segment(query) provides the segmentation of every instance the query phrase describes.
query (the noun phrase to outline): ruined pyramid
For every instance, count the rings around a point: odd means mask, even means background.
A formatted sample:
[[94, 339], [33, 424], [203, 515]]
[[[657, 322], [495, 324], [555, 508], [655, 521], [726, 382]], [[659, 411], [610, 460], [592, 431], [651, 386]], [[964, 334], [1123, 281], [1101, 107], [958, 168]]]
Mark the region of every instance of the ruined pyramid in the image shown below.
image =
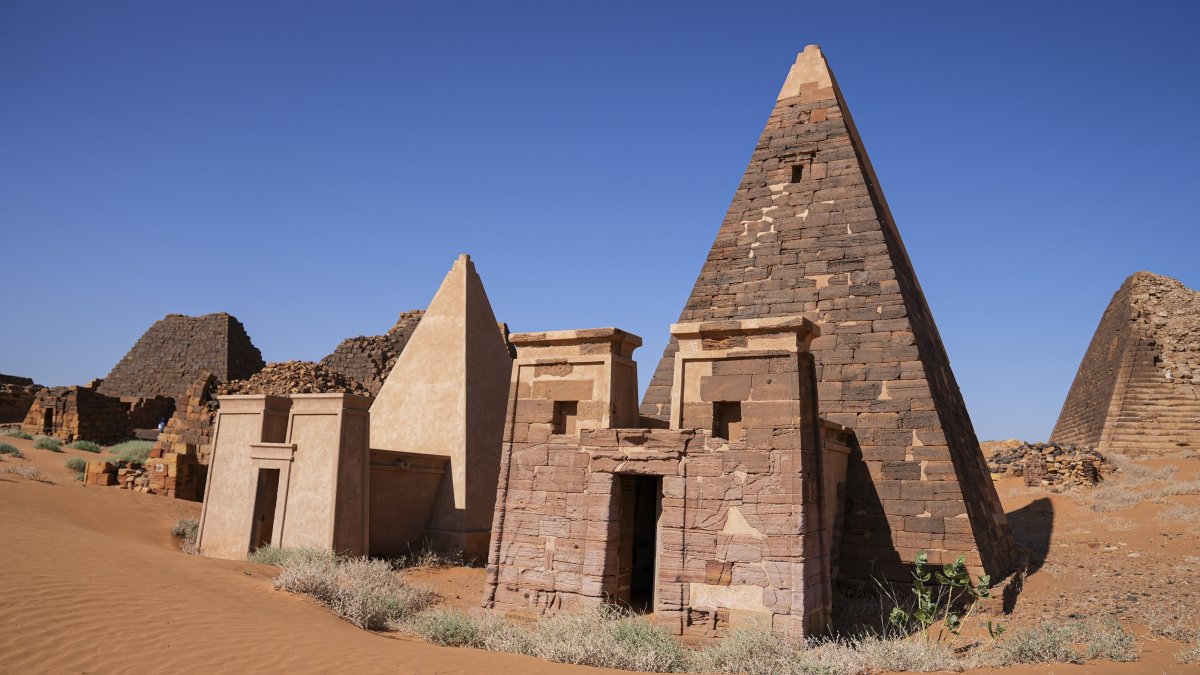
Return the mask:
[[1200, 377], [1200, 294], [1174, 279], [1143, 271], [1131, 275], [1117, 290], [1104, 313], [1080, 365], [1051, 436], [1051, 441], [1088, 446], [1104, 452], [1143, 453], [1200, 448], [1200, 393], [1197, 388]]
[[[851, 462], [840, 568], [844, 578], [866, 581], [877, 576], [905, 578], [908, 563], [922, 549], [934, 560], [948, 560], [965, 553], [970, 564], [997, 575], [1010, 569], [1018, 554], [937, 329], [907, 253], [841, 93], [819, 47], [811, 44], [796, 58], [679, 322], [803, 315], [818, 321], [822, 335], [811, 344], [818, 368], [820, 416], [854, 430], [861, 451]], [[668, 419], [676, 343], [667, 348], [643, 400], [642, 415], [663, 421]]]

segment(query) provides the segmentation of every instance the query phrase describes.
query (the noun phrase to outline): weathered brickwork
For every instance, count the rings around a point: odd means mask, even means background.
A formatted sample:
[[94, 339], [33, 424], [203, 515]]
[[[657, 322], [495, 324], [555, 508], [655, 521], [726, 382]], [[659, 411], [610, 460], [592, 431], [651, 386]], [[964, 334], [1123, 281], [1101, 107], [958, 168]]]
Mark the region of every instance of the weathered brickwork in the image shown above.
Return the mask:
[[28, 378], [0, 374], [0, 423], [20, 423], [24, 421], [37, 393], [42, 387], [35, 385], [32, 379]]
[[181, 399], [200, 372], [210, 372], [222, 381], [248, 378], [265, 366], [260, 352], [252, 343], [243, 326], [235, 317], [223, 312], [196, 317], [171, 314], [153, 324], [105, 378], [96, 390], [100, 393], [118, 397], [152, 397], [160, 395]]
[[1102, 452], [1141, 453], [1200, 448], [1200, 328], [1200, 294], [1174, 279], [1139, 271], [1125, 280], [1108, 305], [1080, 365], [1051, 436], [1054, 442], [1090, 446]]
[[395, 325], [384, 335], [354, 337], [343, 340], [332, 353], [320, 360], [321, 365], [338, 372], [364, 385], [372, 396], [377, 395], [423, 315], [424, 310], [412, 310], [401, 314]]
[[81, 439], [104, 443], [119, 441], [129, 437], [131, 432], [128, 405], [117, 398], [106, 396], [86, 387], [71, 386], [46, 389], [39, 392], [25, 419], [21, 429], [27, 433], [52, 436], [67, 442]]
[[[853, 429], [862, 452], [852, 463], [840, 570], [845, 578], [868, 582], [872, 576], [907, 578], [907, 564], [919, 550], [929, 551], [933, 560], [948, 561], [965, 552], [970, 563], [994, 574], [1007, 572], [1018, 553], [935, 324], [909, 258], [841, 94], [818, 48], [811, 45], [797, 58], [680, 319], [698, 321], [804, 314], [815, 318], [823, 333], [811, 347], [816, 361], [822, 417]], [[677, 345], [671, 341], [645, 395], [641, 413], [662, 423], [672, 415], [669, 398]]]
[[683, 344], [673, 393], [683, 413], [671, 421], [671, 429], [613, 428], [636, 416], [636, 375], [630, 355], [641, 339], [615, 329], [512, 335], [517, 350], [484, 602], [488, 608], [525, 613], [542, 613], [611, 601], [654, 612], [657, 621], [679, 633], [715, 636], [731, 628], [759, 626], [803, 637], [824, 628], [831, 613], [831, 560], [837, 480], [827, 500], [812, 358], [804, 351], [814, 326], [801, 318], [791, 322], [727, 322], [675, 326]]
[[146, 465], [150, 488], [156, 493], [188, 500], [202, 501], [208, 464], [211, 456], [211, 433], [218, 407], [214, 394], [218, 381], [211, 373], [202, 373], [189, 388], [150, 453], [150, 460]]

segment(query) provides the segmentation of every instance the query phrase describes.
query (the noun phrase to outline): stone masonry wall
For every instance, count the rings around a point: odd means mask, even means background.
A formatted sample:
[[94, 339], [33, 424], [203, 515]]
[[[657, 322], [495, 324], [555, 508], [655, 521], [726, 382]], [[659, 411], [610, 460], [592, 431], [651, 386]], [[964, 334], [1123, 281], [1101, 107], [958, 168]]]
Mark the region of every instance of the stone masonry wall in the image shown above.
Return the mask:
[[0, 423], [21, 423], [25, 419], [38, 391], [43, 388], [33, 383], [33, 379], [0, 374]]
[[127, 405], [119, 399], [103, 395], [84, 387], [73, 386], [46, 389], [39, 392], [22, 426], [22, 430], [31, 434], [45, 434], [69, 442], [76, 440], [88, 440], [103, 443], [119, 441], [129, 437], [130, 430]]
[[377, 395], [424, 313], [424, 310], [412, 310], [401, 314], [395, 325], [384, 335], [354, 337], [346, 339], [335, 348], [334, 352], [323, 358], [320, 362], [325, 367], [343, 374], [364, 385], [371, 395]]
[[[821, 416], [855, 431], [862, 453], [851, 460], [848, 490], [852, 500], [846, 516], [840, 570], [844, 577], [869, 583], [873, 575], [907, 579], [908, 565], [919, 550], [928, 550], [933, 561], [948, 562], [965, 553], [970, 564], [997, 575], [1009, 571], [1018, 553], [936, 327], [909, 258], [841, 94], [817, 47], [811, 46], [796, 60], [679, 321], [735, 319], [801, 314], [815, 318], [823, 334], [811, 346], [817, 363]], [[643, 400], [642, 415], [666, 421], [676, 345], [670, 342]]]
[[201, 371], [213, 373], [222, 381], [247, 378], [262, 369], [265, 364], [259, 351], [252, 343], [243, 326], [235, 317], [224, 312], [195, 317], [171, 314], [153, 324], [104, 379], [97, 389], [99, 393], [120, 397], [153, 397], [159, 395], [182, 398]]

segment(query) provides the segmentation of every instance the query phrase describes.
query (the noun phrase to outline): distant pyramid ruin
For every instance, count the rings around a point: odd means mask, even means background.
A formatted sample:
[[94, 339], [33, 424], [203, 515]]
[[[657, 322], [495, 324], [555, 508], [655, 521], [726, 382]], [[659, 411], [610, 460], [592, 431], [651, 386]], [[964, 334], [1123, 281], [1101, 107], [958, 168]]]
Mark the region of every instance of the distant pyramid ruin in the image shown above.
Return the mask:
[[265, 364], [258, 348], [253, 345], [243, 325], [234, 317], [224, 312], [194, 317], [171, 314], [156, 322], [145, 332], [96, 389], [98, 393], [115, 397], [152, 397], [162, 395], [182, 400], [188, 389], [203, 372], [211, 373], [224, 382], [247, 378], [261, 370]]
[[401, 314], [397, 321], [385, 335], [359, 336], [343, 340], [332, 353], [321, 359], [321, 365], [338, 372], [362, 384], [374, 395], [378, 394], [384, 382], [417, 326], [423, 314], [424, 310], [411, 310]]
[[[907, 564], [922, 549], [934, 560], [951, 561], [959, 554], [995, 575], [1009, 570], [1018, 553], [933, 317], [842, 94], [818, 46], [810, 45], [796, 58], [679, 322], [741, 320], [803, 314], [816, 320], [821, 334], [810, 346], [816, 361], [820, 417], [854, 430], [860, 450], [850, 463], [840, 571], [843, 577], [863, 581], [880, 576], [907, 578]], [[672, 338], [644, 396], [641, 414], [667, 424], [677, 342]]]
[[1200, 294], [1174, 279], [1142, 271], [1129, 276], [1114, 295], [1104, 313], [1079, 368], [1051, 436], [1051, 441], [1092, 447], [1104, 452], [1143, 453], [1200, 448], [1200, 306]]

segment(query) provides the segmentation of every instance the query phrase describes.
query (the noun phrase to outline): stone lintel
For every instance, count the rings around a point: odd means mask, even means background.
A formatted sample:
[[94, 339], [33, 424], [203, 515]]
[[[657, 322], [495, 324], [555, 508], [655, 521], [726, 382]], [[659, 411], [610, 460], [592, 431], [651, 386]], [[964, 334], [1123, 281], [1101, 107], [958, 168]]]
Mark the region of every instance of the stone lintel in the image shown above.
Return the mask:
[[805, 316], [793, 316], [736, 320], [724, 320], [676, 323], [671, 325], [670, 331], [673, 337], [680, 339], [720, 338], [741, 335], [762, 335], [794, 333], [803, 338], [810, 340], [820, 335], [820, 328]]

